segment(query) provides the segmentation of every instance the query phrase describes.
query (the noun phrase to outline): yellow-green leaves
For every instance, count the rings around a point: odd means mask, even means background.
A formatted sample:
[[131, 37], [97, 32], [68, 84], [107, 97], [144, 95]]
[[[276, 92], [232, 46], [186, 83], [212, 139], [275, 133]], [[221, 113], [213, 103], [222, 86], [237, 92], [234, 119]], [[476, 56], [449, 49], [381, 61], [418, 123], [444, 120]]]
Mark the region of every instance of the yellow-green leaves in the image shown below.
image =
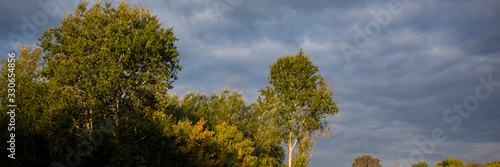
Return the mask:
[[207, 127], [205, 119], [201, 119], [194, 125], [188, 120], [179, 122], [171, 126], [166, 126], [163, 133], [171, 138], [174, 138], [176, 151], [177, 156], [181, 156], [183, 160], [189, 160], [178, 164], [189, 166], [253, 166], [257, 158], [251, 155], [254, 149], [254, 143], [249, 139], [244, 137], [242, 132], [238, 130], [236, 126], [224, 122], [217, 124], [213, 130], [211, 130]]
[[372, 158], [372, 157], [368, 155], [363, 155], [365, 156], [360, 156], [354, 159], [353, 161], [352, 167], [381, 167], [380, 162], [381, 161], [377, 158]]
[[463, 161], [461, 159], [457, 158], [450, 158], [448, 157], [442, 160], [442, 161], [435, 165], [435, 167], [464, 167], [465, 165]]
[[500, 161], [493, 161], [495, 162], [490, 162], [485, 165], [484, 167], [500, 167]]
[[411, 166], [414, 167], [428, 167], [428, 164], [425, 162], [420, 161], [417, 163], [415, 163]]

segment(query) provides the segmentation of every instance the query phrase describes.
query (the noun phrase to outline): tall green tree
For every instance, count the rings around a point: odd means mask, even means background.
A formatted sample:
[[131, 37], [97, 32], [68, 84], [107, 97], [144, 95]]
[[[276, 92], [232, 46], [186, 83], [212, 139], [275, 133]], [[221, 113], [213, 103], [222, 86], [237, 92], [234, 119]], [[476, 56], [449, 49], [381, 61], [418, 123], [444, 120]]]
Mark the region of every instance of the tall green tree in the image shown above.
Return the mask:
[[300, 52], [292, 55], [285, 56], [280, 58], [270, 66], [269, 83], [272, 85], [260, 90], [261, 96], [264, 98], [259, 97], [257, 101], [265, 111], [265, 114], [270, 114], [269, 123], [278, 128], [275, 132], [284, 143], [288, 146], [287, 150], [288, 166], [306, 166], [314, 149], [314, 145], [319, 136], [324, 135], [328, 136], [332, 133], [327, 125], [328, 116], [332, 116], [339, 111], [333, 99], [333, 92], [331, 87], [322, 76], [318, 74], [318, 66], [314, 65], [309, 55], [300, 50]]
[[163, 28], [157, 17], [152, 15], [148, 7], [137, 4], [128, 4], [123, 1], [116, 7], [112, 7], [110, 3], [97, 2], [90, 6], [87, 1], [81, 1], [74, 12], [67, 15], [62, 20], [60, 26], [46, 29], [41, 36], [39, 45], [43, 52], [43, 61], [44, 65], [40, 72], [41, 77], [46, 79], [51, 88], [49, 93], [57, 96], [46, 101], [50, 104], [45, 111], [50, 112], [47, 135], [52, 142], [51, 151], [54, 156], [53, 160], [64, 160], [66, 156], [66, 147], [76, 148], [78, 141], [85, 140], [85, 132], [91, 132], [96, 129], [104, 122], [110, 121], [114, 123], [110, 136], [104, 135], [104, 146], [92, 147], [101, 151], [95, 151], [82, 161], [81, 165], [93, 166], [97, 164], [116, 166], [141, 166], [163, 158], [161, 154], [166, 146], [157, 142], [163, 143], [167, 141], [161, 134], [164, 125], [171, 125], [157, 119], [159, 99], [170, 89], [181, 68], [179, 64], [178, 53], [174, 44], [178, 39], [174, 36], [172, 28]]
[[435, 167], [464, 167], [465, 165], [463, 161], [461, 159], [457, 158], [450, 158], [448, 157], [444, 159], [440, 162], [435, 165]]
[[126, 115], [129, 111], [134, 110], [154, 107], [156, 95], [167, 93], [167, 89], [172, 88], [172, 82], [177, 79], [177, 74], [181, 69], [178, 58], [179, 54], [174, 43], [178, 39], [174, 37], [172, 28], [163, 29], [156, 16], [152, 16], [150, 8], [140, 5], [131, 5], [121, 1], [117, 8], [112, 7], [110, 2], [104, 4], [98, 2], [89, 7], [88, 1], [81, 1], [77, 7], [76, 11], [67, 15], [62, 21], [60, 27], [53, 27], [45, 30], [40, 38], [40, 46], [46, 55], [42, 56], [46, 66], [42, 71], [43, 76], [64, 92], [71, 93], [76, 101], [78, 107], [74, 112], [85, 119], [78, 119], [81, 126], [90, 129], [98, 122], [104, 119], [113, 120], [117, 126], [122, 116]]
[[372, 157], [368, 155], [363, 155], [365, 156], [360, 156], [354, 159], [353, 161], [352, 167], [381, 167], [380, 162], [381, 161], [377, 158], [372, 158]]

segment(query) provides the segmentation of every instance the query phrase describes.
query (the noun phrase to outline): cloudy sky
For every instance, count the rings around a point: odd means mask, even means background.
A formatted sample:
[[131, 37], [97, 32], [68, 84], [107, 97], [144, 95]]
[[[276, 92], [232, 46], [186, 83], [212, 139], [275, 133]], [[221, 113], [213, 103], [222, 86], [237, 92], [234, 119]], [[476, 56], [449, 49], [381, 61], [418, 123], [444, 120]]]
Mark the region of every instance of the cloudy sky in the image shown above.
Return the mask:
[[[350, 1], [332, 0], [303, 1], [291, 0], [163, 0], [142, 2], [149, 5], [165, 27], [173, 27], [176, 37], [180, 39], [177, 44], [183, 69], [171, 92], [182, 95], [188, 91], [213, 92], [228, 88], [242, 92], [249, 104], [257, 98], [259, 89], [268, 85], [268, 68], [278, 57], [295, 53], [302, 48], [306, 53], [310, 53], [314, 63], [319, 66], [320, 73], [334, 88], [336, 102], [341, 111], [329, 120], [335, 133], [329, 138], [321, 139], [309, 165], [320, 166], [348, 167], [357, 156], [370, 155], [380, 159], [383, 166], [393, 166], [421, 160], [433, 165], [446, 157], [460, 158], [465, 161], [488, 162], [500, 159], [500, 1], [495, 0], [445, 1], [430, 0], [408, 1], [354, 0]], [[2, 59], [10, 52], [18, 53], [17, 44], [35, 44], [42, 31], [49, 26], [59, 26], [61, 18], [75, 9], [77, 1], [68, 2], [61, 0], [44, 0], [39, 3], [26, 0], [3, 2], [0, 8], [0, 51]]]

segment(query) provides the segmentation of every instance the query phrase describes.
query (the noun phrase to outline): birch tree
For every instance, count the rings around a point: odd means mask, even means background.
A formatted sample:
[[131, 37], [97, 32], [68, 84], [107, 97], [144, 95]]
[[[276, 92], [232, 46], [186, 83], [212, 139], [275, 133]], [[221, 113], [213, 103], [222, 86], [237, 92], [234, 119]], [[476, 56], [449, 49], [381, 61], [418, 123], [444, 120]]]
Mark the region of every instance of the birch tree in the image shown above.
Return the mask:
[[269, 83], [272, 85], [260, 90], [261, 96], [257, 100], [260, 105], [264, 106], [266, 114], [270, 115], [269, 123], [276, 128], [276, 135], [288, 146], [287, 150], [288, 166], [307, 166], [313, 152], [315, 143], [320, 135], [331, 136], [331, 131], [327, 125], [328, 116], [332, 116], [338, 112], [338, 108], [333, 100], [333, 89], [319, 73], [318, 66], [313, 64], [309, 54], [305, 54], [302, 50], [300, 52], [292, 55], [288, 55], [280, 58], [270, 66]]

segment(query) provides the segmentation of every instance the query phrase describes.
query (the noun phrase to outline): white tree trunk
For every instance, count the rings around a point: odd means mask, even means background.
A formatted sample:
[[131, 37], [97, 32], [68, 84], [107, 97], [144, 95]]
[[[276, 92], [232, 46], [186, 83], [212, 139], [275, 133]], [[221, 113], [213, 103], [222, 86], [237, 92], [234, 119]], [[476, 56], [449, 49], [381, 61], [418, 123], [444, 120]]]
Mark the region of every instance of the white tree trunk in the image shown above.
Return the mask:
[[289, 147], [289, 154], [288, 152], [289, 155], [288, 156], [289, 160], [288, 158], [288, 163], [289, 165], [287, 166], [292, 167], [292, 157], [293, 151], [292, 153], [293, 150], [291, 141], [290, 140]]

